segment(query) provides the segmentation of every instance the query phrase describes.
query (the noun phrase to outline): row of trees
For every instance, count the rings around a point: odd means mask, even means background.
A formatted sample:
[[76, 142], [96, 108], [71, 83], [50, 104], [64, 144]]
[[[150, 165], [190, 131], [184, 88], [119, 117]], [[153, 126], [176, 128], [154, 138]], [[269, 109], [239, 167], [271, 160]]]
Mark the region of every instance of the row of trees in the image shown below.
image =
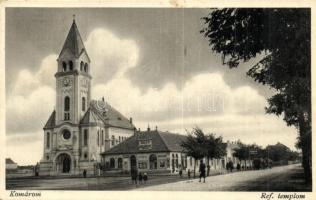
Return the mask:
[[246, 165], [246, 160], [250, 160], [259, 159], [264, 160], [268, 165], [275, 164], [273, 165], [283, 164], [287, 164], [289, 160], [290, 161], [295, 161], [299, 160], [299, 153], [294, 151], [292, 151], [286, 146], [280, 143], [278, 143], [275, 145], [269, 145], [265, 148], [263, 148], [255, 144], [249, 145], [244, 144], [240, 142], [239, 141], [238, 146], [238, 147], [234, 149], [233, 156], [237, 158]]
[[221, 136], [217, 137], [216, 136], [216, 135], [212, 133], [208, 134], [204, 134], [204, 133], [200, 128], [196, 127], [192, 129], [192, 131], [188, 133], [187, 139], [181, 143], [181, 146], [185, 149], [188, 156], [193, 157], [195, 162], [194, 165], [194, 178], [196, 169], [195, 169], [198, 160], [203, 158], [207, 158], [207, 163], [209, 163], [209, 160], [212, 159], [220, 158], [226, 155], [226, 145], [223, 141]]
[[[224, 143], [221, 136], [217, 137], [214, 133], [206, 134], [203, 131], [203, 130], [198, 127], [196, 127], [190, 132], [187, 131], [188, 135], [184, 141], [182, 141], [181, 145], [184, 149], [189, 157], [193, 157], [195, 161], [194, 166], [194, 178], [196, 169], [195, 168], [199, 159], [207, 158], [207, 164], [209, 165], [210, 159], [220, 159], [227, 155], [227, 143]], [[232, 149], [233, 151], [233, 156], [239, 159], [241, 163], [239, 164], [244, 164], [246, 167], [246, 160], [262, 159], [276, 163], [283, 161], [286, 163], [291, 160], [294, 161], [299, 158], [299, 154], [290, 150], [289, 148], [279, 142], [275, 145], [270, 145], [265, 148], [263, 148], [255, 144], [249, 145], [244, 144], [239, 141], [236, 148]]]

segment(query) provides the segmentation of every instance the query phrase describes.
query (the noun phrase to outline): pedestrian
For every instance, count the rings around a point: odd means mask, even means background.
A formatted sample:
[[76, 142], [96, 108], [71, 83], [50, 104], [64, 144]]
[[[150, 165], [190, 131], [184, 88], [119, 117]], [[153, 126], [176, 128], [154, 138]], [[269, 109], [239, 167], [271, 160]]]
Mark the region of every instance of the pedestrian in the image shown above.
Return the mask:
[[148, 176], [146, 172], [145, 172], [143, 177], [144, 183], [145, 185], [147, 180], [148, 180]]
[[237, 165], [237, 170], [240, 171], [241, 170], [241, 166], [239, 162]]
[[200, 165], [199, 170], [200, 174], [200, 178], [199, 182], [201, 182], [201, 179], [203, 176], [204, 180], [204, 184], [205, 182], [205, 169], [206, 167], [204, 163], [203, 164], [203, 160], [200, 160]]
[[209, 176], [210, 172], [210, 165], [208, 163], [207, 168], [207, 176]]
[[137, 169], [133, 167], [131, 170], [131, 176], [133, 185], [135, 183], [136, 186], [137, 184], [137, 178], [138, 172], [137, 174]]
[[85, 168], [83, 171], [83, 177], [86, 178], [86, 177], [87, 172]]
[[226, 165], [226, 169], [228, 173], [229, 171], [229, 163], [227, 161]]
[[188, 179], [192, 178], [191, 177], [191, 172], [189, 168], [188, 170]]
[[182, 166], [180, 164], [179, 169], [179, 175], [181, 179], [182, 177]]
[[142, 184], [143, 178], [143, 177], [141, 172], [139, 172], [138, 178], [139, 184]]

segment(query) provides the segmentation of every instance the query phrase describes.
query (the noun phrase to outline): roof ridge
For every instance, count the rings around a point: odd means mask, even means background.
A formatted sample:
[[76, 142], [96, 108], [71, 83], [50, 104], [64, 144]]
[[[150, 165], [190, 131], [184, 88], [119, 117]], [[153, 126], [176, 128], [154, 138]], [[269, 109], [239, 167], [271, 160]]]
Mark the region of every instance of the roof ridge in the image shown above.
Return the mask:
[[171, 150], [167, 144], [164, 137], [160, 134], [163, 133], [157, 130], [155, 130], [158, 134], [161, 139], [162, 139], [163, 143], [165, 146], [167, 150], [171, 151]]

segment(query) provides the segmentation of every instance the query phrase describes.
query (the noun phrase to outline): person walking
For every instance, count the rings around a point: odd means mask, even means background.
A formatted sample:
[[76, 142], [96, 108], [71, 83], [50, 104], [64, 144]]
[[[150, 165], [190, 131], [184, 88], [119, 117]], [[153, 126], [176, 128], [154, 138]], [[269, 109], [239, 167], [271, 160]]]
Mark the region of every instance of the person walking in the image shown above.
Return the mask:
[[191, 177], [191, 172], [189, 168], [188, 170], [188, 179], [192, 178]]
[[211, 175], [210, 174], [210, 165], [208, 163], [207, 168], [207, 176]]
[[133, 167], [131, 170], [131, 176], [133, 185], [135, 183], [136, 186], [137, 184], [137, 178], [138, 172], [137, 174], [137, 169]]
[[139, 172], [138, 178], [139, 184], [142, 184], [143, 178], [143, 176], [141, 172]]
[[85, 168], [83, 171], [83, 177], [86, 178], [86, 177], [87, 172]]
[[146, 172], [145, 172], [143, 177], [144, 183], [145, 185], [148, 179], [148, 176]]
[[179, 169], [179, 175], [181, 179], [182, 177], [182, 166], [180, 164]]
[[206, 167], [204, 163], [203, 164], [203, 160], [200, 160], [200, 165], [199, 170], [200, 174], [200, 178], [199, 182], [201, 182], [201, 179], [203, 176], [204, 180], [204, 184], [205, 182], [205, 169]]

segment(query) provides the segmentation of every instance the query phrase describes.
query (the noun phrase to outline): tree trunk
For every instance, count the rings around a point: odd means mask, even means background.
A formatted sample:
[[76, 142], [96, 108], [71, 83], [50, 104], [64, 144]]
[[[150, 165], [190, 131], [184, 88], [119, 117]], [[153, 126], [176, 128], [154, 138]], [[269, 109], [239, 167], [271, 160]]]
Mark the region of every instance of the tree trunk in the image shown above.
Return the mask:
[[196, 176], [196, 171], [195, 173], [196, 169], [196, 159], [194, 159], [194, 179]]
[[311, 149], [311, 127], [309, 126], [309, 122], [307, 122], [304, 120], [304, 116], [301, 114], [299, 117], [299, 136], [300, 144], [302, 151], [302, 165], [304, 169], [305, 182], [308, 184], [311, 184], [312, 182], [311, 158], [312, 154]]

